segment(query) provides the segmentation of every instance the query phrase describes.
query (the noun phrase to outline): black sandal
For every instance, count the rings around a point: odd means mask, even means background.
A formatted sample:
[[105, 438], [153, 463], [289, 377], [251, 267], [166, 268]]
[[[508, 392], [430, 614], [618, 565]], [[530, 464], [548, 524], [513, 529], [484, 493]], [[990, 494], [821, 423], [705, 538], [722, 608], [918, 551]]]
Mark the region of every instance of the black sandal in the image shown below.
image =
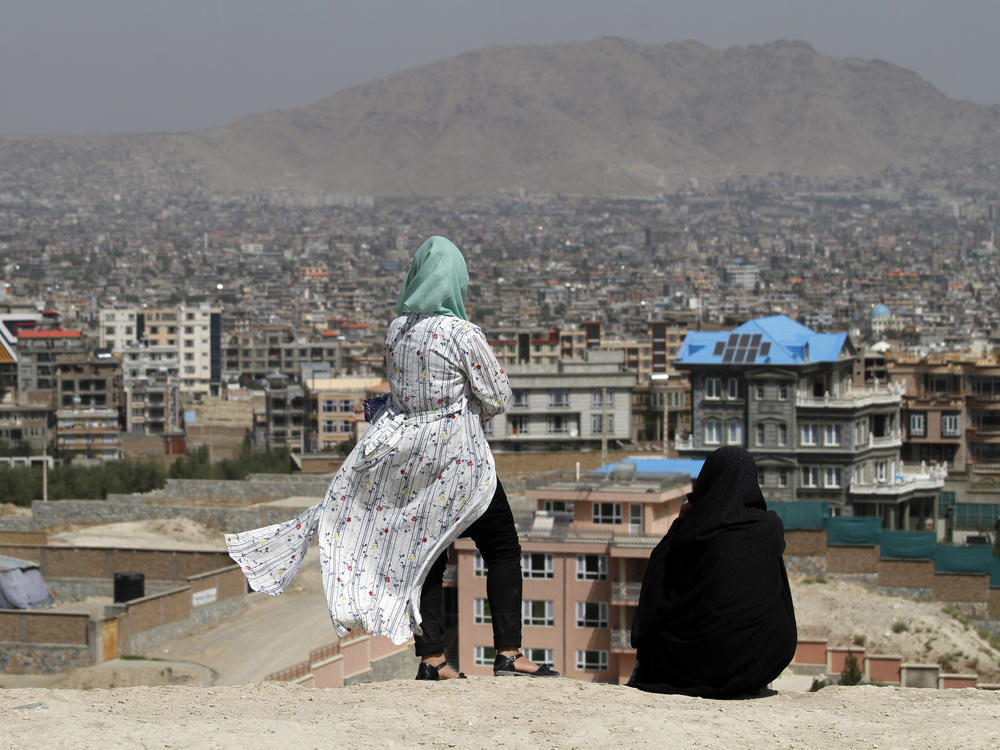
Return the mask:
[[[443, 661], [440, 665], [434, 666], [426, 662], [421, 661], [418, 668], [418, 672], [415, 679], [418, 680], [432, 680], [437, 681], [442, 679], [440, 676], [439, 671], [447, 665], [447, 661]], [[468, 677], [462, 672], [458, 672], [458, 678], [465, 679]]]
[[493, 671], [495, 676], [539, 677], [554, 677], [559, 676], [559, 672], [553, 669], [547, 664], [539, 664], [538, 669], [534, 672], [520, 672], [515, 669], [514, 662], [520, 658], [524, 658], [523, 654], [519, 652], [512, 656], [508, 657], [498, 654], [495, 659]]

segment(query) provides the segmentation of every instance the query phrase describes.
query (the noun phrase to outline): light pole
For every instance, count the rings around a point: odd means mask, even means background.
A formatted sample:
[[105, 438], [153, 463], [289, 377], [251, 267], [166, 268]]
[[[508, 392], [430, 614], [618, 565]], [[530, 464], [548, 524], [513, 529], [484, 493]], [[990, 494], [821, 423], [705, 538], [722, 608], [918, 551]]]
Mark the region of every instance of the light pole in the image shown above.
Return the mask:
[[662, 454], [665, 459], [668, 455], [668, 418], [669, 412], [667, 384], [669, 380], [669, 373], [652, 373], [650, 376], [652, 382], [662, 382], [664, 387], [663, 396], [662, 440]]

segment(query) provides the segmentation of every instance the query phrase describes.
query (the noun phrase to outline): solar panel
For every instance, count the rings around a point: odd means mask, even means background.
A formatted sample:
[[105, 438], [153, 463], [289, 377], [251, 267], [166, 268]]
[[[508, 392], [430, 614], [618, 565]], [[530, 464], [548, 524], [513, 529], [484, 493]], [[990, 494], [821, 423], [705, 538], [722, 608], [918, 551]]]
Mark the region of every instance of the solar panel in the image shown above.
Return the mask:
[[722, 356], [722, 362], [728, 364], [754, 363], [758, 356], [763, 357], [768, 356], [771, 346], [770, 342], [762, 341], [762, 334], [741, 334], [731, 333], [726, 342], [716, 342], [714, 350], [714, 356]]

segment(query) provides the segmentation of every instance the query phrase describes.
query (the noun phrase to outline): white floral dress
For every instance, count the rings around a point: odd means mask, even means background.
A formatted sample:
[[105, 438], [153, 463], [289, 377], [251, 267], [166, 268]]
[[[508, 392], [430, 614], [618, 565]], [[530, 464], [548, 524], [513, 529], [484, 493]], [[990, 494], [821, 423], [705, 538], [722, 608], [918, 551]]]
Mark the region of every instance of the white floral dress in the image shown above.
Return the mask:
[[511, 398], [509, 382], [479, 327], [456, 317], [428, 314], [411, 314], [394, 319], [387, 330], [385, 353], [392, 398], [370, 425], [332, 481], [324, 500], [288, 522], [225, 536], [230, 555], [241, 567], [254, 590], [279, 595], [296, 573], [316, 532], [325, 593], [335, 629], [341, 637], [356, 626], [401, 644], [420, 631], [420, 590], [431, 564], [490, 505], [497, 481], [491, 452], [480, 423], [504, 411]]

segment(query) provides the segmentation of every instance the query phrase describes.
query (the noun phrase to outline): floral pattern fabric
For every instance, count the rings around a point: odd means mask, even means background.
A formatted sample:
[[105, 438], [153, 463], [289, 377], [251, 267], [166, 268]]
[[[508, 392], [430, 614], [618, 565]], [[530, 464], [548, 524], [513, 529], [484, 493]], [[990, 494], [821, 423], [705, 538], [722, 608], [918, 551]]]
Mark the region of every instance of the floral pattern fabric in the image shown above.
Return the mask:
[[420, 590], [431, 564], [489, 505], [497, 483], [492, 453], [482, 431], [482, 423], [505, 409], [512, 398], [508, 379], [478, 326], [455, 317], [430, 314], [411, 314], [394, 319], [387, 332], [385, 350], [391, 397], [334, 477], [323, 501], [288, 522], [225, 536], [231, 557], [240, 565], [254, 590], [279, 595], [298, 570], [313, 538], [317, 535], [324, 590], [335, 629], [342, 637], [355, 626], [402, 644], [420, 629]]

